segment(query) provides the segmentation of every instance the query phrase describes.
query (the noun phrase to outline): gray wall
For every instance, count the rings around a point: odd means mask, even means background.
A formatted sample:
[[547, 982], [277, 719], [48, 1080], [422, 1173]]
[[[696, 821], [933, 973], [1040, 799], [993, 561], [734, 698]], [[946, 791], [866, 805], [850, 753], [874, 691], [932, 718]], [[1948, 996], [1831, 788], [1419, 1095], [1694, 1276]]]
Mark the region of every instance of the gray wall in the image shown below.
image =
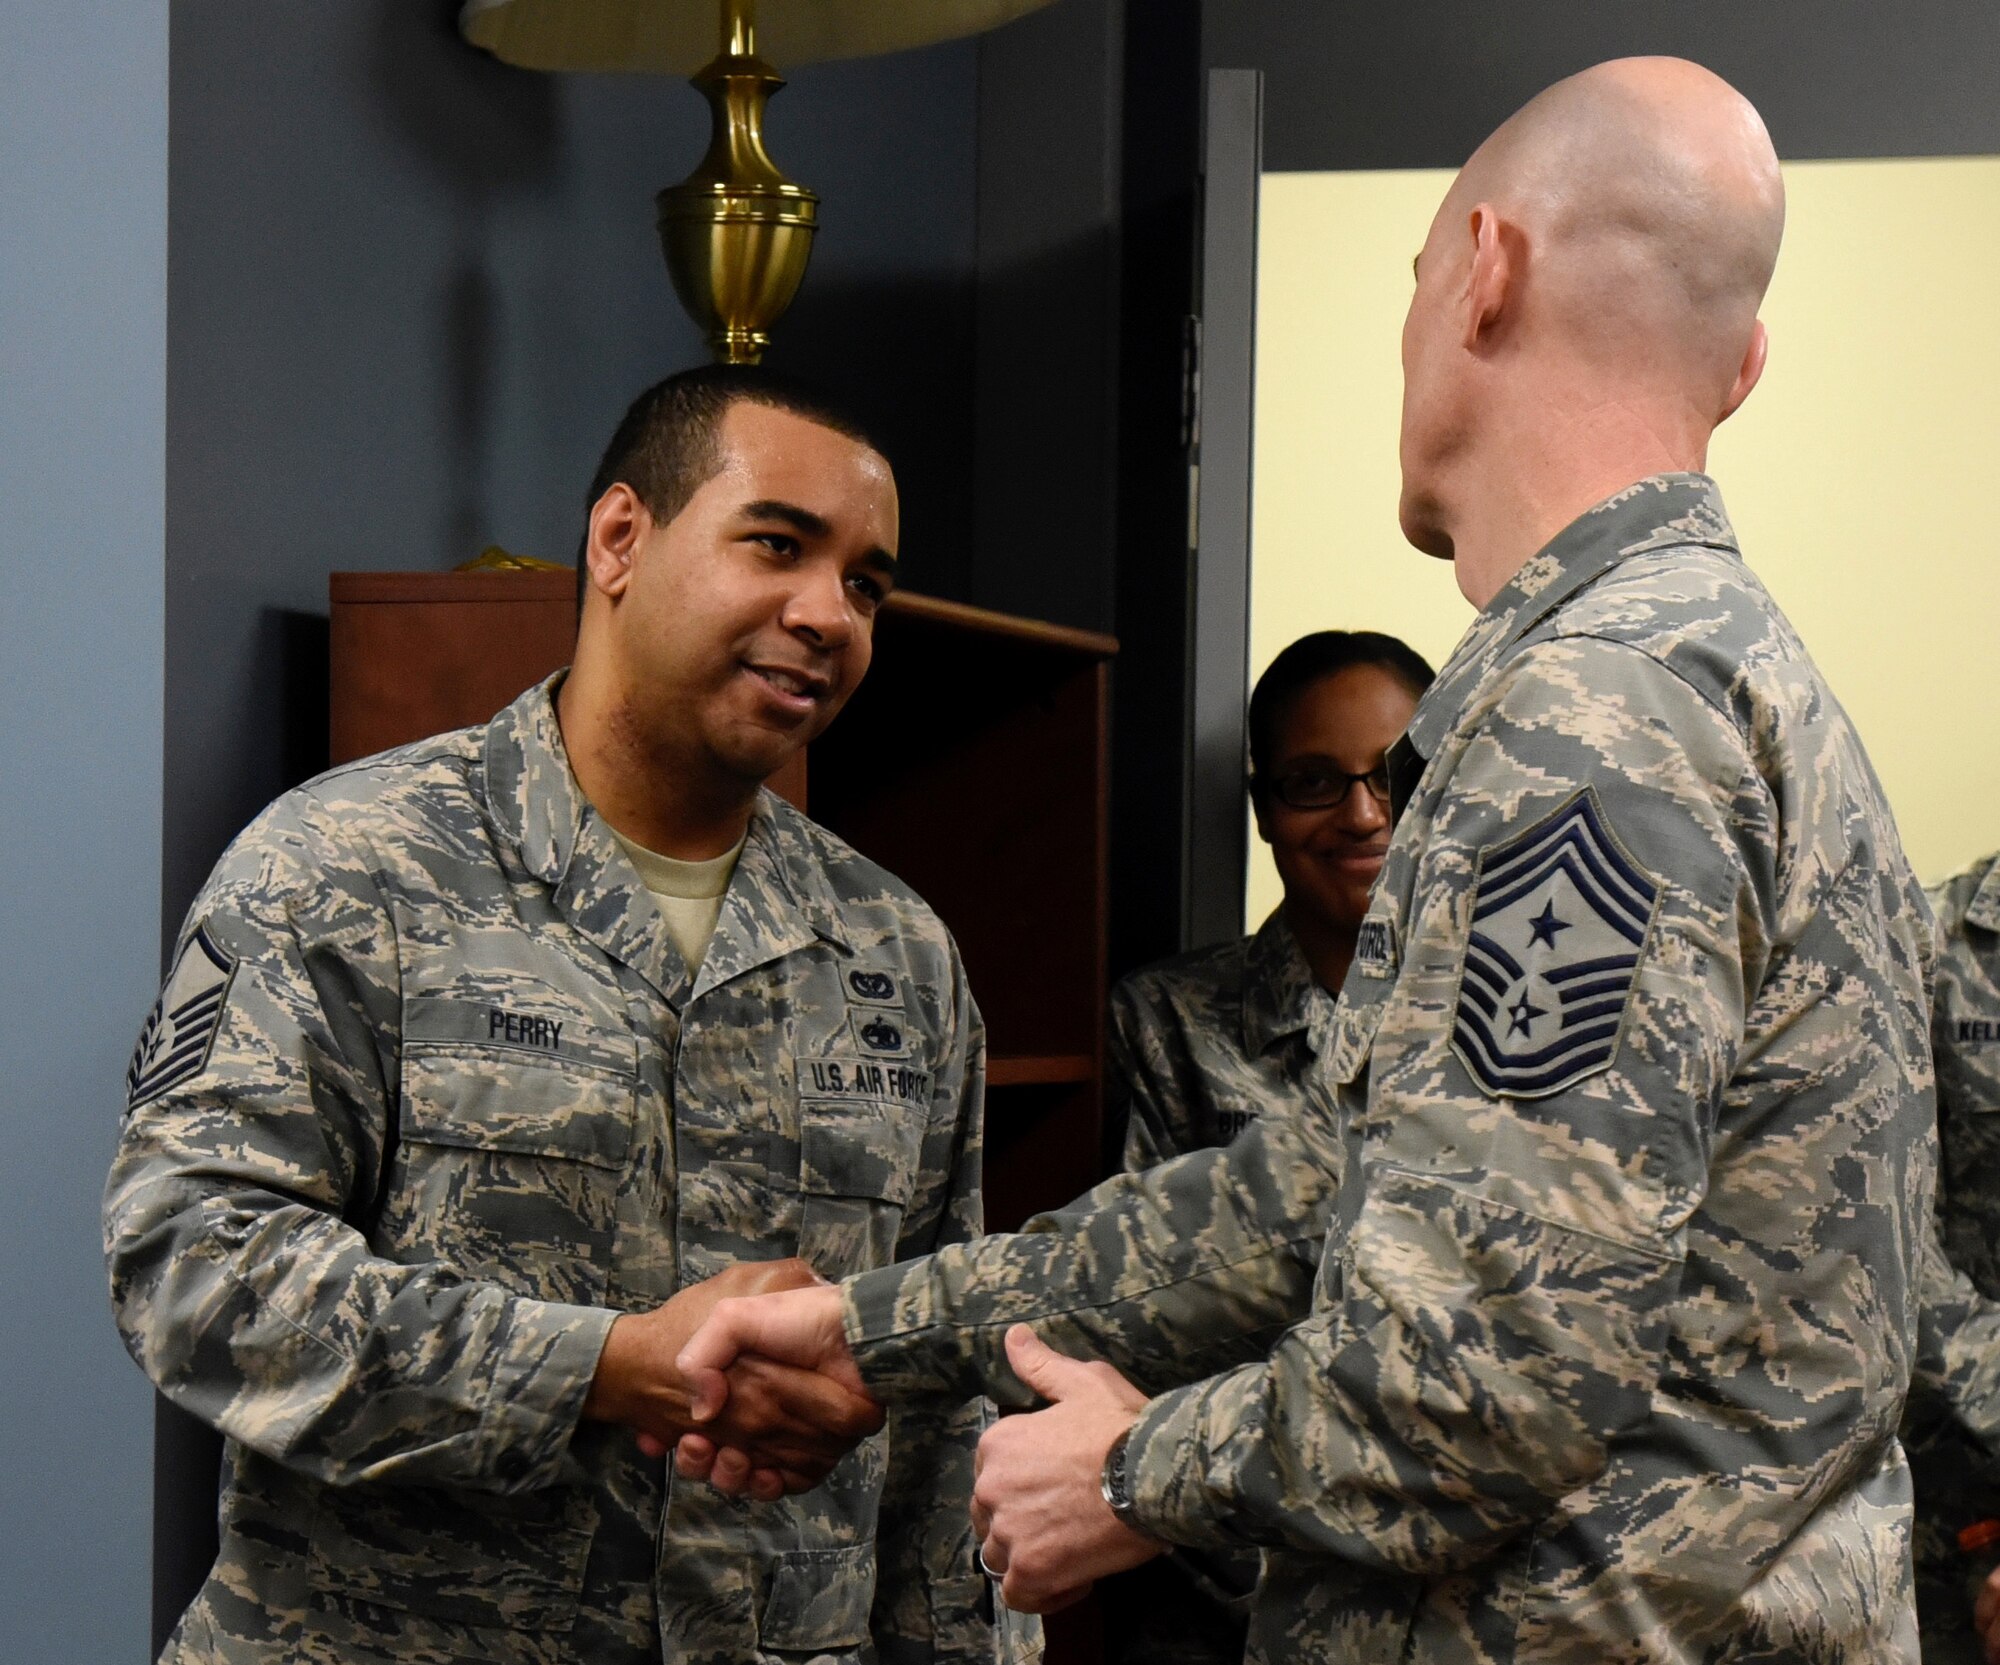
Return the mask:
[[121, 1075], [158, 973], [166, 217], [167, 19], [164, 0], [14, 0], [0, 11], [0, 542], [6, 573], [0, 635], [7, 719], [0, 732], [0, 841], [10, 864], [0, 916], [0, 1050], [8, 1061], [0, 1113], [0, 1432], [0, 1651], [20, 1660], [137, 1661], [146, 1642], [148, 1396], [110, 1326], [98, 1243], [97, 1204], [122, 1102]]
[[1113, 627], [1116, 521], [1119, 176], [1123, 8], [1096, 0], [1065, 0], [981, 41], [979, 62], [973, 584], [985, 605], [1104, 631]]
[[2000, 8], [1985, 0], [1680, 0], [1672, 4], [1609, 3], [1605, 0], [1515, 0], [1486, 7], [1426, 0], [1386, 6], [1330, 5], [1324, 0], [1211, 0], [1204, 8], [1204, 52], [1209, 64], [1263, 69], [1267, 75], [1266, 167], [1273, 170], [1458, 166], [1496, 123], [1549, 82], [1604, 58], [1661, 52], [1692, 58], [1730, 79], [1760, 107], [1781, 155], [1787, 158], [1978, 154], [2000, 151]]

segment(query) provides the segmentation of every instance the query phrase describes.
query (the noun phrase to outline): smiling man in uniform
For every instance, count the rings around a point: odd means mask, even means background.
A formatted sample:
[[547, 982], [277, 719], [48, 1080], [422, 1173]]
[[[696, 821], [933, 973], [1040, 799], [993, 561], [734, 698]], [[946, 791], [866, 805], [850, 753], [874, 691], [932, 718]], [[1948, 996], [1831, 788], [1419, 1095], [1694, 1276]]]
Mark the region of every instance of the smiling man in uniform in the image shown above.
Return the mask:
[[335, 770], [275, 802], [227, 851], [190, 913], [165, 992], [141, 1039], [104, 1217], [114, 1303], [128, 1347], [165, 1394], [228, 1436], [220, 1558], [164, 1655], [177, 1665], [480, 1659], [502, 1665], [702, 1665], [804, 1658], [985, 1664], [1034, 1638], [1019, 1620], [1000, 1638], [964, 1515], [982, 1406], [968, 1399], [895, 1414], [884, 1437], [873, 1405], [803, 1373], [772, 1369], [747, 1389], [735, 1434], [768, 1442], [783, 1484], [818, 1491], [739, 1502], [669, 1482], [662, 1456], [689, 1424], [676, 1351], [718, 1295], [845, 1275], [978, 1235], [984, 1034], [949, 933], [911, 892], [761, 786], [834, 718], [869, 666], [873, 622], [896, 571], [897, 495], [888, 463], [858, 427], [812, 397], [757, 372], [705, 368], [668, 379], [634, 403], [591, 488], [575, 664], [484, 724]]
[[[1111, 1182], [1030, 1234], [991, 1238], [846, 1284], [721, 1302], [683, 1356], [707, 1410], [729, 1391], [715, 1373], [746, 1351], [813, 1364], [892, 1405], [991, 1388], [1052, 1403], [987, 1435], [974, 1510], [1007, 1601], [1045, 1609], [1169, 1544], [1266, 1549], [1249, 1657], [1273, 1665], [1594, 1665], [1699, 1661], [1855, 1665], [1915, 1658], [1909, 1470], [1896, 1436], [1916, 1343], [1918, 1269], [1934, 1169], [1927, 989], [1933, 925], [1858, 737], [1803, 646], [1745, 561], [1705, 466], [1710, 433], [1751, 393], [1766, 360], [1759, 307], [1778, 252], [1784, 207], [1778, 163], [1756, 110], [1709, 71], [1674, 59], [1605, 63], [1550, 88], [1499, 128], [1456, 177], [1423, 245], [1403, 339], [1402, 528], [1480, 610], [1390, 758], [1397, 824], [1324, 1055], [1331, 1115], [1262, 1120], [1229, 1146]], [[691, 1436], [681, 1469], [740, 1486], [757, 1455]], [[1338, 1176], [1331, 1200], [1298, 1175]]]

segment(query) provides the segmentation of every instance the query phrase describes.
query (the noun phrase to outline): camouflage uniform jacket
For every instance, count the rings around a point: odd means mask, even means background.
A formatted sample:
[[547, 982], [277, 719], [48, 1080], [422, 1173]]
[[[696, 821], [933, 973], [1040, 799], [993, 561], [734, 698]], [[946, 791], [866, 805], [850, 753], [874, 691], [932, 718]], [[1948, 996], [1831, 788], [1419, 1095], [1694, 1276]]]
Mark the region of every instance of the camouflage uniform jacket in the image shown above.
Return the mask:
[[2000, 1366], [1994, 1335], [2000, 1291], [2000, 858], [1989, 857], [1945, 883], [1932, 897], [1938, 914], [1940, 946], [1932, 1029], [1938, 1093], [1939, 1165], [1936, 1218], [1945, 1266], [1925, 1286], [1924, 1313], [1928, 1339], [1945, 1358], [1934, 1366], [1927, 1346], [1907, 1410], [1904, 1435], [1916, 1482], [1916, 1578], [1925, 1665], [1976, 1665], [1985, 1657], [1973, 1627], [1968, 1585], [1980, 1568], [1955, 1547], [1959, 1529], [2000, 1515], [2000, 1465], [1986, 1441], [1994, 1439], [1993, 1378]]
[[[1934, 1169], [1927, 995], [1932, 923], [1859, 740], [1793, 632], [1743, 562], [1712, 484], [1696, 475], [1644, 480], [1586, 514], [1530, 559], [1474, 623], [1391, 758], [1401, 812], [1324, 1056], [1337, 1114], [1262, 1121], [1229, 1147], [1108, 1183], [1039, 1233], [963, 1246], [849, 1285], [847, 1331], [870, 1383], [899, 1401], [1007, 1380], [997, 1348], [1007, 1322], [1030, 1319], [1059, 1347], [1106, 1356], [1156, 1393], [1169, 1372], [1214, 1372], [1222, 1332], [1260, 1340], [1265, 1358], [1157, 1396], [1133, 1427], [1129, 1455], [1139, 1518], [1171, 1542], [1269, 1545], [1250, 1653], [1263, 1662], [1861, 1662], [1912, 1658], [1909, 1477], [1895, 1433], [1913, 1352], [1917, 1263]], [[1339, 1179], [1331, 1207], [1296, 1172], [1310, 1163]]]
[[1108, 1099], [1114, 1114], [1122, 1105], [1126, 1118], [1124, 1165], [1134, 1172], [1191, 1150], [1228, 1143], [1266, 1108], [1298, 1109], [1308, 1093], [1316, 1009], [1328, 1007], [1280, 907], [1248, 938], [1199, 950], [1137, 971], [1116, 984], [1110, 998]]
[[613, 1315], [647, 1308], [738, 1261], [799, 1254], [834, 1277], [978, 1234], [984, 1035], [954, 944], [936, 917], [898, 882], [771, 795], [761, 795], [708, 952], [692, 984], [646, 891], [570, 775], [548, 684], [490, 722], [336, 770], [278, 800], [232, 844], [193, 908], [162, 1000], [142, 1039], [104, 1217], [114, 1303], [127, 1347], [165, 1394], [228, 1436], [220, 1558], [164, 1655], [173, 1662], [475, 1660], [503, 1665], [827, 1659], [991, 1661], [996, 1644], [965, 1512], [981, 1405], [941, 1406], [897, 1417], [806, 1497], [765, 1505], [672, 1484], [623, 1429], [578, 1420]]

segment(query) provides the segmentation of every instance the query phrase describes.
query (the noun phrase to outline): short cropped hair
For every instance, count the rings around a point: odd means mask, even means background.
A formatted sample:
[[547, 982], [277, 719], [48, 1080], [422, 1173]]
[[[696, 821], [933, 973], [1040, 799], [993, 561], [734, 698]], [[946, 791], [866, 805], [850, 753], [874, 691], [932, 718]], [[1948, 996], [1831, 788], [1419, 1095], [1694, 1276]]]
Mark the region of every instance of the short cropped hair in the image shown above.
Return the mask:
[[[630, 486], [658, 524], [673, 520], [721, 466], [720, 427], [729, 408], [744, 402], [787, 412], [830, 429], [884, 456], [883, 448], [853, 415], [816, 388], [761, 367], [738, 365], [705, 365], [673, 374], [638, 395], [619, 423], [593, 477], [585, 505], [586, 514], [614, 483]], [[578, 607], [587, 587], [587, 529], [578, 554]]]
[[1260, 796], [1270, 766], [1278, 732], [1298, 698], [1320, 681], [1352, 666], [1375, 666], [1397, 679], [1418, 699], [1435, 679], [1433, 668], [1418, 652], [1396, 637], [1380, 632], [1329, 630], [1307, 635], [1284, 647], [1259, 678], [1250, 697], [1247, 720], [1250, 761], [1250, 790]]

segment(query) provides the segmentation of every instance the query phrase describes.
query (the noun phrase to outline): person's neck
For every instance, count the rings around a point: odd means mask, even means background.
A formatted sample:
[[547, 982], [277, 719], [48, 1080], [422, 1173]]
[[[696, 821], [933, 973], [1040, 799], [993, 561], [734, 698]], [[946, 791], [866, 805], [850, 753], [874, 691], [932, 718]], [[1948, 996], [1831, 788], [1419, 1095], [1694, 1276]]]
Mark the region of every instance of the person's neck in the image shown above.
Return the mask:
[[1284, 917], [1317, 983], [1332, 994], [1338, 994], [1351, 963], [1359, 931], [1309, 914], [1287, 902]]
[[1447, 525], [1459, 589], [1475, 607], [1483, 609], [1540, 549], [1587, 511], [1640, 480], [1663, 473], [1700, 472], [1706, 467], [1706, 433], [1691, 430], [1682, 412], [1633, 401], [1583, 403], [1555, 422], [1544, 406], [1536, 423], [1525, 412], [1489, 430], [1509, 440], [1470, 460], [1450, 494], [1454, 510]]
[[581, 662], [567, 676], [556, 698], [557, 717], [570, 764], [583, 795], [611, 828], [631, 842], [657, 854], [685, 861], [709, 860], [732, 849], [744, 838], [756, 797], [757, 784], [721, 774], [707, 757], [680, 751], [646, 734], [621, 698], [613, 681]]

